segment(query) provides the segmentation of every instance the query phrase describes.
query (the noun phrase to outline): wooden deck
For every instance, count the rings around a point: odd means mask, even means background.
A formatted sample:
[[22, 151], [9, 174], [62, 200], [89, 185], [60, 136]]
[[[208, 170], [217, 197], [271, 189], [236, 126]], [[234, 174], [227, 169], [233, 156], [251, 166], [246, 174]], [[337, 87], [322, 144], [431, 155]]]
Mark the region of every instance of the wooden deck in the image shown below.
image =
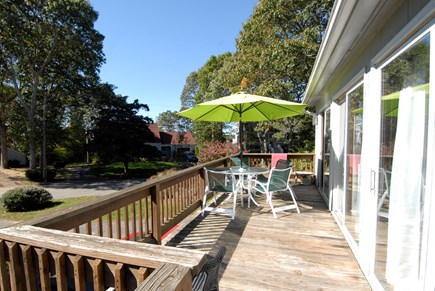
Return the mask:
[[[203, 217], [199, 214], [194, 214], [184, 225], [178, 225], [176, 229], [163, 240], [164, 244], [175, 247], [197, 249], [215, 254], [220, 245], [225, 245], [227, 250], [220, 272], [219, 290], [371, 290], [342, 234], [318, 192], [314, 186], [306, 186], [298, 185], [293, 187], [297, 195], [301, 213], [297, 214], [295, 210], [278, 213], [278, 219], [274, 219], [272, 214], [263, 197], [255, 199], [260, 203], [260, 207], [251, 204], [251, 208], [243, 207], [237, 207], [237, 213], [234, 221], [227, 215], [210, 213]], [[288, 194], [283, 193], [278, 197], [287, 200]], [[230, 207], [231, 203], [224, 203], [218, 207]]]

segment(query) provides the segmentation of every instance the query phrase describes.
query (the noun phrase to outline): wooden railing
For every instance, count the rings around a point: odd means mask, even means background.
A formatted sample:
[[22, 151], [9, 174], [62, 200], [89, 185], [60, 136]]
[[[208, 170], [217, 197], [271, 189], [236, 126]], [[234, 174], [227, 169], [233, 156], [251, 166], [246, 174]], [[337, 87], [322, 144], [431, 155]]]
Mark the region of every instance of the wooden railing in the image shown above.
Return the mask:
[[[162, 286], [171, 286], [176, 290], [190, 290], [192, 275], [199, 271], [193, 265], [187, 272], [182, 261], [165, 260], [167, 253], [166, 247], [159, 246], [159, 263], [155, 265], [134, 263], [134, 259], [121, 256], [109, 256], [115, 246], [125, 252], [150, 247], [149, 244], [121, 241], [128, 240], [161, 244], [163, 235], [200, 207], [204, 188], [203, 166], [214, 167], [231, 166], [228, 157], [222, 159], [199, 165], [128, 188], [76, 207], [20, 224], [38, 227], [26, 233], [16, 228], [1, 230], [0, 271], [2, 290], [27, 290], [13, 287], [17, 284], [25, 284], [26, 268], [38, 263], [40, 275], [34, 275], [34, 280], [53, 280], [60, 286], [67, 284], [71, 274], [83, 272], [79, 277], [73, 276], [74, 280], [89, 282], [88, 277], [95, 276], [96, 268], [98, 272], [111, 273], [105, 281], [124, 286], [138, 286], [139, 290], [157, 290]], [[288, 154], [288, 158], [292, 160], [296, 170], [310, 171], [314, 170], [314, 154]], [[271, 154], [246, 154], [250, 159], [251, 166], [266, 166], [270, 164]], [[144, 260], [153, 256], [145, 252], [138, 256]], [[32, 253], [32, 261], [16, 261], [21, 258], [25, 260]], [[47, 229], [43, 234], [39, 233], [39, 237], [33, 236], [33, 232], [44, 232], [40, 229]], [[75, 245], [71, 246], [72, 241], [81, 244], [83, 248]], [[186, 250], [175, 249], [181, 256]], [[134, 290], [126, 287], [115, 290]], [[105, 254], [109, 257], [99, 256], [100, 252]], [[151, 273], [151, 277], [139, 285]], [[6, 277], [10, 277], [10, 282], [6, 284]], [[50, 267], [43, 262], [50, 262]], [[199, 267], [203, 262], [197, 262]], [[53, 245], [48, 243], [54, 241]], [[6, 288], [10, 284], [10, 289]]]
[[[160, 245], [162, 236], [201, 206], [204, 187], [203, 166], [215, 167], [230, 166], [229, 158], [222, 159], [188, 168], [163, 177], [122, 190], [76, 207], [25, 223], [41, 227], [112, 238], [139, 241], [152, 241]], [[292, 160], [295, 170], [312, 172], [314, 168], [314, 154], [288, 154], [288, 158]], [[266, 166], [270, 164], [271, 154], [246, 154], [249, 158], [252, 166], [259, 165]]]
[[[113, 193], [96, 200], [85, 203], [80, 206], [30, 221], [23, 223], [40, 227], [112, 238], [145, 242], [152, 241], [160, 245], [162, 236], [194, 211], [200, 207], [204, 188], [203, 165], [199, 165], [178, 172]], [[209, 166], [217, 167], [226, 165], [227, 159], [223, 159], [205, 164]]]
[[[315, 160], [315, 153], [287, 153], [287, 159], [291, 160], [293, 165], [293, 172], [297, 171], [304, 172], [310, 172], [314, 173], [315, 166], [314, 162]], [[247, 153], [243, 155], [249, 157], [250, 162], [251, 166], [269, 166], [271, 162], [271, 154], [251, 153]]]
[[[73, 233], [29, 226], [23, 226], [0, 229], [0, 286], [1, 290], [121, 290], [191, 290], [192, 276], [198, 273], [206, 258], [205, 253], [193, 250], [182, 250], [174, 248]], [[141, 289], [144, 285], [148, 289]]]

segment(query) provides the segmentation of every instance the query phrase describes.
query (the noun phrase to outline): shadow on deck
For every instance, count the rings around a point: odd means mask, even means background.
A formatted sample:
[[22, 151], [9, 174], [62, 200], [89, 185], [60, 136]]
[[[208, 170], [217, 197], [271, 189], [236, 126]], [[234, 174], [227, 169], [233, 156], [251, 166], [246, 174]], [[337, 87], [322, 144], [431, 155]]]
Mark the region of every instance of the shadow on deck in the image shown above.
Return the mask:
[[[215, 254], [221, 245], [226, 245], [227, 251], [220, 272], [219, 290], [371, 290], [338, 226], [325, 204], [315, 186], [306, 186], [298, 185], [293, 187], [297, 195], [301, 213], [297, 214], [295, 210], [278, 213], [278, 219], [274, 219], [272, 213], [263, 196], [256, 198], [260, 205], [259, 207], [252, 204], [250, 208], [238, 206], [234, 222], [228, 215], [209, 213], [203, 217], [197, 212], [164, 239], [163, 244], [183, 248], [197, 249]], [[278, 201], [290, 203], [288, 193], [278, 194]], [[222, 203], [219, 208], [231, 207], [231, 203]]]

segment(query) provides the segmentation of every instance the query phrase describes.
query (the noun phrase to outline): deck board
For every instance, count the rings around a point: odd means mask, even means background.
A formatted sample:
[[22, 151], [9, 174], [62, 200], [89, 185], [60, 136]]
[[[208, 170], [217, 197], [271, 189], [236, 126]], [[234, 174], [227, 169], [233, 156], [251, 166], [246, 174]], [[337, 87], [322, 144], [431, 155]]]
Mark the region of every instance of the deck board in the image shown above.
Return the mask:
[[[274, 218], [263, 196], [258, 198], [259, 208], [251, 204], [251, 208], [238, 206], [234, 222], [228, 215], [209, 213], [203, 217], [198, 213], [192, 216], [163, 241], [166, 245], [184, 248], [198, 249], [215, 254], [221, 245], [225, 245], [227, 250], [220, 272], [219, 290], [371, 290], [348, 245], [318, 192], [314, 186], [307, 186], [297, 185], [294, 189], [298, 197], [298, 202], [301, 207], [301, 213], [297, 214], [295, 210], [278, 213], [278, 220]], [[275, 200], [283, 203], [289, 203], [288, 196], [282, 193]], [[219, 205], [219, 207], [231, 207], [230, 202]]]

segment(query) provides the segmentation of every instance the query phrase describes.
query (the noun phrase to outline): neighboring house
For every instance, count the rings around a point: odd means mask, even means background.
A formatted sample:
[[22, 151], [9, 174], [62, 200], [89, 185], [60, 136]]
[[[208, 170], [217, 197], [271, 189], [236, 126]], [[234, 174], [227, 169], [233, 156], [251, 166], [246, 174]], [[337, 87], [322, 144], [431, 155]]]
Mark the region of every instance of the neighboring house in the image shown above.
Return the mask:
[[191, 132], [182, 133], [174, 131], [164, 132], [160, 131], [157, 124], [154, 123], [149, 126], [149, 128], [152, 132], [155, 138], [147, 144], [154, 146], [164, 155], [168, 157], [175, 158], [184, 158], [185, 152], [194, 152], [196, 144]]
[[435, 188], [435, 115], [435, 1], [423, 0], [406, 0], [402, 1], [384, 0], [336, 0], [335, 5], [304, 96], [304, 103], [317, 108], [316, 136], [317, 184], [322, 194], [353, 251], [363, 271], [374, 290], [435, 290]]
[[26, 166], [27, 164], [27, 159], [25, 154], [9, 148], [6, 150], [8, 151], [7, 156], [8, 154], [8, 162], [11, 164], [8, 166]]

